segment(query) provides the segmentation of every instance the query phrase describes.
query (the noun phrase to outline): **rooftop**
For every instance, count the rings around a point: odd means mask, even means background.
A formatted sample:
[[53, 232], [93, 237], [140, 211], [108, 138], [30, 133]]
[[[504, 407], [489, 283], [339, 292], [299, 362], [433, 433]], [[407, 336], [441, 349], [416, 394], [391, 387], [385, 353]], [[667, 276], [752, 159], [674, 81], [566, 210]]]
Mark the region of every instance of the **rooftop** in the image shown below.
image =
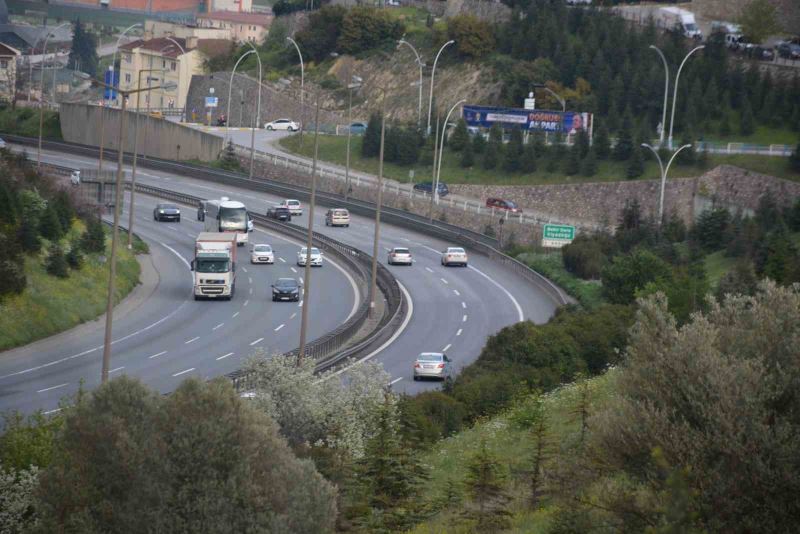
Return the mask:
[[271, 14], [248, 12], [219, 11], [207, 13], [198, 15], [197, 19], [214, 20], [229, 22], [265, 26], [270, 26], [274, 16]]
[[[181, 49], [172, 40], [163, 37], [147, 40], [143, 40], [139, 39], [120, 46], [121, 50], [131, 51], [135, 49], [140, 48], [156, 52], [160, 52], [163, 56], [171, 58], [177, 58], [182, 54]], [[187, 46], [185, 39], [179, 38], [173, 38], [187, 53], [195, 48]]]

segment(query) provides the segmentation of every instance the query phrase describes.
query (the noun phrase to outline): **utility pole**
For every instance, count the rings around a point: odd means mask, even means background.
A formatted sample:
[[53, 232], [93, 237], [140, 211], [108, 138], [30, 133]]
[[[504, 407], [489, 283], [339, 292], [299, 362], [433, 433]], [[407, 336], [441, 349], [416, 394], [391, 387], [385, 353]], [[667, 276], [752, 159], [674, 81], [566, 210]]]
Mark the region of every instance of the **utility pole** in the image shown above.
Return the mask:
[[377, 261], [379, 250], [381, 207], [382, 203], [383, 179], [384, 147], [385, 135], [386, 105], [386, 91], [384, 87], [383, 91], [381, 117], [381, 131], [379, 155], [379, 159], [378, 188], [377, 195], [373, 250], [372, 264], [371, 268], [370, 297], [370, 305], [369, 314], [371, 318], [374, 318], [375, 310], [375, 302], [377, 295]]

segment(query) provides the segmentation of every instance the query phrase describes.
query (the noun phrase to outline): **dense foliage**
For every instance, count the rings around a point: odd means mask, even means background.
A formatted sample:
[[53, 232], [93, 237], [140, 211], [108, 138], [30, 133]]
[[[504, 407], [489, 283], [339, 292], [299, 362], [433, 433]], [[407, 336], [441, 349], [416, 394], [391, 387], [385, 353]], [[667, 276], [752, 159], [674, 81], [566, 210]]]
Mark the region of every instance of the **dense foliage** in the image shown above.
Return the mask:
[[97, 71], [99, 60], [97, 54], [98, 41], [94, 33], [87, 32], [79, 19], [74, 23], [72, 43], [68, 61], [68, 68], [81, 71], [86, 73], [93, 77], [97, 76]]

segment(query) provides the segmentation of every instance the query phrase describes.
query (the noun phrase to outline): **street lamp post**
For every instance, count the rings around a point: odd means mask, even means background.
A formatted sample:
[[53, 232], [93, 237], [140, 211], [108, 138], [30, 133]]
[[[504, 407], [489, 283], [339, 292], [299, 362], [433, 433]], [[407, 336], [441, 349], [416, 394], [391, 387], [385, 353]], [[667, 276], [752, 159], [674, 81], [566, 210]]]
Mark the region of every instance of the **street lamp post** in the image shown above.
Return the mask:
[[[231, 74], [229, 85], [229, 90], [227, 103], [226, 120], [226, 142], [229, 137], [230, 119], [230, 106], [232, 94], [232, 86], [233, 78], [235, 74], [236, 70], [243, 59], [252, 54], [257, 53], [253, 50], [249, 50], [239, 58], [235, 64]], [[259, 93], [261, 89], [259, 85]]]
[[666, 116], [668, 100], [669, 84], [669, 69], [667, 61], [662, 51], [656, 45], [650, 45], [649, 48], [655, 50], [659, 55], [662, 60], [665, 71], [665, 85], [663, 106], [660, 137], [659, 142], [659, 146], [663, 146], [666, 128]]
[[664, 198], [665, 194], [665, 186], [668, 172], [671, 165], [675, 158], [683, 149], [689, 148], [693, 145], [687, 144], [682, 146], [676, 151], [672, 155], [666, 167], [664, 167], [658, 151], [650, 145], [646, 143], [642, 143], [641, 146], [647, 148], [652, 151], [658, 161], [661, 173], [661, 181], [659, 203], [659, 217], [658, 222], [659, 228], [662, 224], [663, 220]]
[[450, 40], [442, 45], [442, 46], [437, 53], [433, 64], [431, 78], [430, 91], [428, 112], [427, 125], [427, 129], [426, 131], [429, 136], [431, 129], [431, 114], [435, 72], [439, 57], [446, 47], [456, 42], [454, 40]]
[[346, 161], [345, 184], [345, 189], [344, 198], [346, 202], [349, 196], [350, 186], [350, 178], [349, 174], [350, 168], [350, 151], [351, 141], [352, 119], [351, 115], [352, 107], [352, 90], [355, 89], [360, 88], [363, 80], [359, 77], [354, 75], [350, 77], [352, 83], [348, 84], [348, 125], [346, 149]]
[[377, 296], [377, 265], [379, 250], [380, 228], [383, 185], [384, 146], [385, 134], [386, 106], [386, 91], [384, 87], [382, 98], [381, 123], [381, 131], [379, 155], [379, 167], [377, 189], [376, 214], [375, 223], [370, 288], [369, 290], [370, 300], [369, 317], [374, 318], [375, 310], [375, 303]]
[[[432, 175], [431, 185], [435, 181], [436, 177], [437, 161], [437, 150], [439, 142], [439, 132], [440, 116], [437, 112], [434, 143], [433, 152]], [[429, 205], [429, 222], [433, 222], [433, 212], [434, 200], [433, 189], [431, 193]], [[438, 156], [441, 157], [440, 153]]]
[[314, 155], [312, 163], [312, 177], [311, 192], [309, 206], [309, 215], [306, 248], [306, 259], [304, 272], [303, 297], [303, 305], [301, 315], [300, 342], [297, 361], [297, 366], [300, 366], [305, 355], [307, 326], [308, 322], [311, 270], [311, 249], [313, 245], [313, 230], [317, 175], [318, 140], [319, 130], [319, 117], [320, 103], [319, 94], [316, 94], [316, 101], [314, 143]]
[[414, 52], [419, 68], [419, 86], [418, 109], [418, 127], [421, 127], [421, 118], [422, 98], [423, 76], [423, 68], [424, 64], [421, 60], [421, 55], [417, 52], [416, 48], [407, 41], [403, 39], [398, 41], [398, 48], [404, 44], [408, 46]]
[[303, 132], [305, 128], [304, 119], [305, 108], [304, 107], [304, 63], [302, 54], [296, 41], [292, 38], [287, 36], [286, 39], [293, 44], [299, 56], [301, 69], [301, 79], [300, 102], [301, 110], [299, 140], [301, 148], [302, 147], [303, 139]]
[[534, 84], [533, 87], [536, 88], [542, 88], [554, 97], [558, 101], [562, 108], [562, 112], [566, 112], [566, 101], [560, 96], [544, 84]]
[[441, 164], [443, 157], [443, 147], [445, 138], [445, 134], [450, 115], [460, 105], [466, 102], [466, 99], [461, 99], [451, 107], [446, 116], [442, 129], [440, 139], [439, 156], [437, 164], [436, 179], [434, 185], [433, 195], [435, 196], [435, 201], [438, 205], [439, 199], [438, 187], [440, 180]]
[[255, 141], [255, 130], [259, 127], [260, 121], [261, 103], [262, 81], [262, 63], [259, 55], [253, 43], [248, 41], [253, 53], [254, 52], [258, 62], [259, 72], [258, 92], [257, 103], [257, 112], [255, 118], [255, 123], [251, 131], [251, 156], [249, 174], [249, 178], [253, 179], [254, 167]]
[[677, 72], [674, 87], [672, 106], [670, 122], [670, 129], [668, 141], [668, 145], [671, 151], [673, 144], [673, 129], [677, 95], [680, 73], [686, 62], [693, 53], [697, 51], [705, 48], [705, 45], [701, 45], [694, 48], [686, 55], [681, 63]]
[[[40, 170], [41, 166], [41, 154], [43, 130], [43, 108], [44, 86], [44, 69], [42, 68], [42, 72], [40, 82], [40, 89], [41, 93], [39, 107], [40, 112], [39, 115], [39, 133], [37, 153], [37, 170]], [[44, 61], [46, 54], [48, 39], [59, 29], [71, 23], [66, 22], [54, 28], [53, 32], [49, 33], [45, 38], [42, 57], [42, 67], [44, 66]], [[56, 56], [56, 53], [54, 53], [54, 60]]]

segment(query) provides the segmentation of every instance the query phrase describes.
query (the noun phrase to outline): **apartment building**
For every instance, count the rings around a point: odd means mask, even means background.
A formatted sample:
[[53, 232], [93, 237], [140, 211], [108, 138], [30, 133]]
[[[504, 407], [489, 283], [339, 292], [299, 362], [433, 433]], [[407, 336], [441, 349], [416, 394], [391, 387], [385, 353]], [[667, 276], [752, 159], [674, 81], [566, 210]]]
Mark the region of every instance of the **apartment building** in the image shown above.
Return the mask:
[[13, 102], [16, 89], [17, 73], [17, 61], [21, 53], [19, 50], [2, 43], [0, 43], [0, 99]]
[[213, 28], [226, 29], [230, 31], [233, 39], [240, 43], [245, 42], [261, 43], [265, 39], [274, 18], [273, 13], [262, 13], [227, 11], [219, 11], [197, 15], [197, 26], [204, 28]]

